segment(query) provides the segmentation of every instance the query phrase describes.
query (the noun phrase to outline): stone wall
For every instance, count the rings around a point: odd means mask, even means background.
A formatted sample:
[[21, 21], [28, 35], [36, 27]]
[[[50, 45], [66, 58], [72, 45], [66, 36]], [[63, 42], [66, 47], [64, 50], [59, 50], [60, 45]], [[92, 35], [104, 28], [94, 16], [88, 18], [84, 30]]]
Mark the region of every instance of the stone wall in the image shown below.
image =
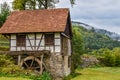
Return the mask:
[[49, 60], [48, 60], [44, 63], [48, 63], [46, 65], [49, 71], [53, 78], [55, 78], [55, 80], [58, 80], [64, 77], [65, 76], [69, 75], [70, 73], [70, 68], [68, 68], [68, 56], [64, 56], [64, 57], [61, 55], [52, 55]]

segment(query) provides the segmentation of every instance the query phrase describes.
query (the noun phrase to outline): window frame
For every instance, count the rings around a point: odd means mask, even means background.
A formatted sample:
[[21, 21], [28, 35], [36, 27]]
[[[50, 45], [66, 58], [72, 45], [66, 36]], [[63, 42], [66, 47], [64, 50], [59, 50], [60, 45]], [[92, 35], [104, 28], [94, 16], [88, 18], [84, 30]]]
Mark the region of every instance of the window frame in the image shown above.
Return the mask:
[[55, 42], [55, 39], [53, 38], [55, 38], [53, 33], [47, 33], [49, 34], [45, 34], [44, 37], [45, 42], [45, 46], [54, 46]]
[[26, 45], [26, 35], [20, 34], [21, 35], [16, 35], [16, 46], [19, 47], [25, 47]]

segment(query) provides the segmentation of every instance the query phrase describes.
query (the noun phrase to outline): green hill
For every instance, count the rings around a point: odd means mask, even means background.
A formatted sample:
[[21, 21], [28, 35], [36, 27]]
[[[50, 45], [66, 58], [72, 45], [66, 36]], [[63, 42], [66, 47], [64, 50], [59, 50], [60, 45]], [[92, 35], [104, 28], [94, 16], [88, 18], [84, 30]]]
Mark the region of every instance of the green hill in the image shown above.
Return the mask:
[[116, 47], [120, 47], [120, 42], [112, 39], [106, 35], [97, 33], [93, 30], [95, 29], [89, 30], [88, 30], [81, 26], [73, 26], [73, 29], [79, 30], [77, 31], [81, 34], [82, 34], [83, 39], [85, 47], [85, 51], [88, 52], [92, 50], [97, 50], [101, 48], [107, 48], [112, 49]]

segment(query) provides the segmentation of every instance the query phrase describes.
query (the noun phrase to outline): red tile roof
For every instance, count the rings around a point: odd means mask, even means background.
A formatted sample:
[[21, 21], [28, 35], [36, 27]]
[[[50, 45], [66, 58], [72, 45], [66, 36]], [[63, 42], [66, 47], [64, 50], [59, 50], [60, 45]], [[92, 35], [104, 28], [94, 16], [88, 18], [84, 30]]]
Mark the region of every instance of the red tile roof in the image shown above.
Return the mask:
[[2, 27], [1, 26], [0, 33], [4, 34], [13, 33], [24, 33], [39, 32], [63, 32], [65, 29], [67, 23], [68, 13], [69, 15], [69, 10], [65, 8], [63, 9], [56, 9], [40, 10], [30, 10], [16, 11], [11, 13], [11, 14], [6, 21]]

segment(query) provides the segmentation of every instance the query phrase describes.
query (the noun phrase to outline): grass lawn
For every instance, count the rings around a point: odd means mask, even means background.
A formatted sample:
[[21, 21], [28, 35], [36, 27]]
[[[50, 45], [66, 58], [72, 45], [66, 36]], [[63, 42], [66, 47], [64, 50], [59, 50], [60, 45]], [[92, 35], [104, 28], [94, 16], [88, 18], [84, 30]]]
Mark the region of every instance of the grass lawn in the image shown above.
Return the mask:
[[22, 78], [17, 77], [19, 78], [15, 77], [0, 77], [0, 80], [30, 80], [32, 79]]
[[[120, 80], [120, 66], [119, 68], [117, 67], [102, 67], [100, 68], [92, 68], [78, 69], [77, 68], [76, 73], [78, 73], [78, 75], [70, 80]], [[22, 76], [24, 77], [20, 76], [14, 77], [0, 76], [0, 80], [33, 80], [26, 77]]]
[[89, 68], [81, 69], [77, 69], [76, 72], [80, 74], [71, 80], [120, 80], [120, 68], [116, 67], [110, 68], [112, 67], [104, 67], [100, 68]]

